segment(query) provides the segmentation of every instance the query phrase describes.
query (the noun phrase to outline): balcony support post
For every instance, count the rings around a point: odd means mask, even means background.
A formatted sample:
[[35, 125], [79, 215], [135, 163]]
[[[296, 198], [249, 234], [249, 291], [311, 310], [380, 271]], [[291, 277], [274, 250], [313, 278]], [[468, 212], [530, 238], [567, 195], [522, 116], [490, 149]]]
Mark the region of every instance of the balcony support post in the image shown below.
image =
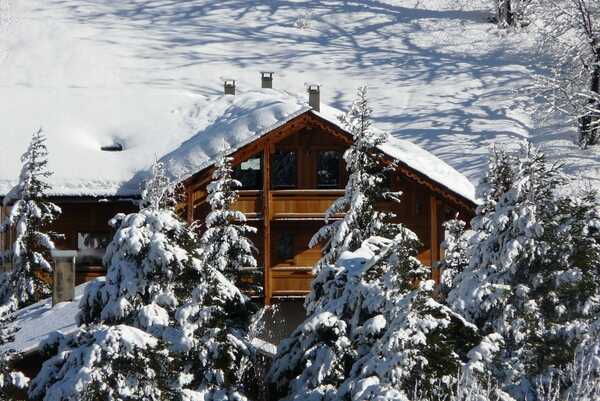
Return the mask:
[[270, 181], [271, 175], [270, 170], [271, 162], [270, 145], [268, 141], [266, 141], [263, 147], [263, 186], [262, 191], [263, 209], [262, 213], [263, 217], [263, 253], [264, 275], [264, 301], [265, 305], [270, 305], [272, 296], [271, 273], [271, 234], [270, 230], [271, 210], [271, 204]]
[[439, 227], [438, 204], [437, 198], [433, 195], [430, 195], [430, 229], [431, 233], [430, 235], [431, 243], [430, 247], [431, 260], [432, 278], [438, 285], [440, 282], [440, 272], [437, 266], [440, 259], [440, 250]]

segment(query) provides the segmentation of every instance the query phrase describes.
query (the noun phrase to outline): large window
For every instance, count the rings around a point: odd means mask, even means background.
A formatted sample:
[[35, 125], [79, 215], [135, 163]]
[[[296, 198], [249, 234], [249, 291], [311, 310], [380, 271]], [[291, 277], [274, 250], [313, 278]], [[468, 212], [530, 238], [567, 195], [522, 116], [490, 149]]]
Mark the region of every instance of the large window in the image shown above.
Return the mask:
[[297, 163], [296, 152], [292, 151], [284, 151], [280, 150], [275, 152], [272, 156], [272, 182], [274, 187], [285, 188], [292, 188], [297, 186]]
[[260, 189], [262, 186], [262, 157], [258, 156], [249, 159], [243, 162], [239, 165], [235, 167], [234, 172], [234, 178], [241, 182], [243, 189]]
[[339, 152], [330, 150], [331, 151], [322, 151], [318, 153], [317, 168], [317, 186], [320, 188], [336, 188], [340, 186], [340, 166], [341, 156]]

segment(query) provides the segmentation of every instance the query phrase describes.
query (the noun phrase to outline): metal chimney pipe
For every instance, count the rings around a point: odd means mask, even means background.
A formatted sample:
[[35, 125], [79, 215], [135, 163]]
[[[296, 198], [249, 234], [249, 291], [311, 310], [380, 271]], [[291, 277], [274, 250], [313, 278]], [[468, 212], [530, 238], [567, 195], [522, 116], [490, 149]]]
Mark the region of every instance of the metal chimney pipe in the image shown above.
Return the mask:
[[235, 95], [236, 89], [236, 81], [232, 79], [225, 79], [224, 82], [224, 94], [227, 95]]
[[272, 88], [273, 78], [273, 72], [264, 71], [262, 72], [261, 73], [261, 87], [264, 88]]
[[316, 84], [308, 84], [307, 89], [309, 97], [309, 106], [314, 110], [318, 112], [320, 111], [320, 85]]

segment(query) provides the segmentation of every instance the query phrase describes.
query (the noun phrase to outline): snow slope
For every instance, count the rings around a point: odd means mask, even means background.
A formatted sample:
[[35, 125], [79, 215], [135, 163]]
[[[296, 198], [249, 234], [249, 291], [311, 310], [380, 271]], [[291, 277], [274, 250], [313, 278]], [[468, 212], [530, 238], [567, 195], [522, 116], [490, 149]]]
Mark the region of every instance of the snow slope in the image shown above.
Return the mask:
[[[77, 321], [76, 317], [79, 310], [79, 304], [86, 288], [90, 282], [75, 287], [75, 297], [73, 301], [59, 303], [53, 307], [51, 298], [46, 299], [22, 309], [17, 312], [15, 321], [11, 322], [11, 326], [20, 328], [15, 335], [14, 341], [0, 346], [0, 350], [13, 350], [19, 352], [27, 353], [38, 349], [43, 341], [52, 333], [57, 331], [63, 334], [70, 334], [77, 330]], [[276, 352], [276, 346], [259, 338], [252, 338], [251, 343], [256, 347], [258, 351], [268, 356], [273, 356]], [[96, 280], [104, 280], [103, 277]]]
[[[206, 97], [222, 93], [222, 77], [237, 78], [240, 93], [259, 86], [259, 70], [275, 70], [274, 87], [304, 96], [304, 82], [322, 83], [322, 102], [346, 110], [358, 85], [368, 84], [378, 127], [388, 130], [397, 138], [409, 140], [432, 152], [475, 182], [484, 170], [487, 147], [494, 139], [512, 144], [525, 137], [543, 145], [552, 158], [566, 162], [565, 171], [600, 186], [600, 150], [580, 151], [573, 142], [575, 134], [559, 117], [544, 122], [530, 116], [531, 99], [514, 91], [526, 87], [541, 61], [533, 58], [532, 41], [528, 33], [506, 35], [487, 22], [486, 1], [476, 10], [460, 10], [455, 0], [396, 0], [330, 1], [322, 0], [258, 1], [89, 0], [0, 0], [0, 139], [15, 149], [24, 149], [32, 132], [41, 125], [49, 135], [50, 163], [60, 176], [82, 178], [69, 191], [131, 192], [138, 188], [123, 188], [121, 184], [161, 155], [174, 151], [197, 130], [194, 115]], [[20, 152], [0, 150], [0, 179], [17, 174]], [[125, 156], [99, 151], [99, 147], [117, 141], [125, 144]]]
[[74, 332], [77, 326], [76, 317], [79, 310], [79, 302], [84, 293], [85, 289], [89, 283], [86, 283], [75, 287], [75, 297], [73, 301], [59, 303], [53, 307], [51, 298], [46, 299], [22, 309], [17, 312], [16, 319], [11, 325], [19, 328], [16, 334], [13, 342], [5, 344], [0, 347], [8, 350], [10, 349], [21, 352], [27, 352], [36, 349], [39, 345], [51, 332], [58, 331], [64, 334], [68, 334]]

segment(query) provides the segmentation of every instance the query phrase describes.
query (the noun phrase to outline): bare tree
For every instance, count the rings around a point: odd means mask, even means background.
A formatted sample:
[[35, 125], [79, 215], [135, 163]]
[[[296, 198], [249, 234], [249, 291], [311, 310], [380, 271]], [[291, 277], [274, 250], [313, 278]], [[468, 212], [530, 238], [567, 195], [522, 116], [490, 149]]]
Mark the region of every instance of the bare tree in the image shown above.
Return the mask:
[[596, 0], [536, 0], [535, 11], [537, 18], [536, 23], [537, 29], [540, 33], [540, 49], [551, 59], [550, 75], [537, 77], [534, 88], [543, 101], [543, 107], [550, 112], [559, 111], [565, 113], [578, 128], [580, 145], [584, 148], [597, 144], [600, 140], [600, 31], [596, 22], [600, 14], [600, 3]]

